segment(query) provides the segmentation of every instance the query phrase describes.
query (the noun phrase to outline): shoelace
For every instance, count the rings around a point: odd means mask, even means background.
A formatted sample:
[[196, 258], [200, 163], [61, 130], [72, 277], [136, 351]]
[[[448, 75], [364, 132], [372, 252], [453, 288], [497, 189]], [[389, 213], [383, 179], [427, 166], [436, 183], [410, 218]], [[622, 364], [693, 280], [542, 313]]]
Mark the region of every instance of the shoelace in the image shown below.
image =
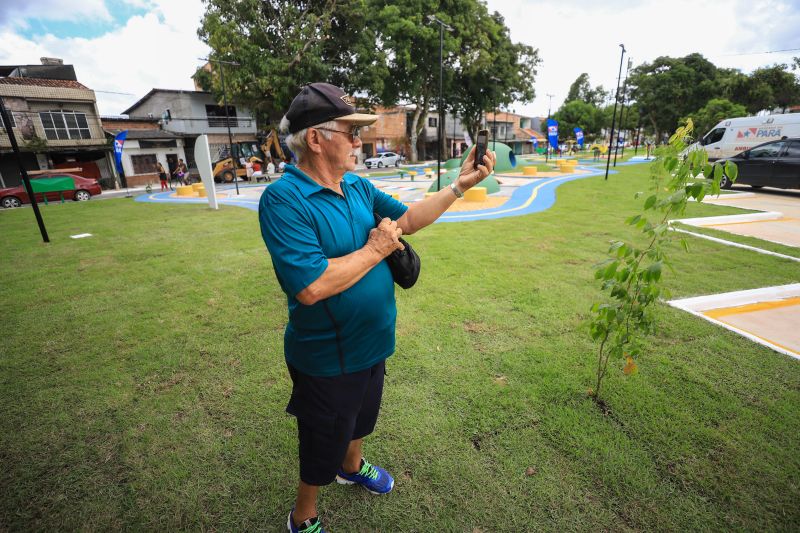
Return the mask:
[[378, 470], [374, 468], [374, 466], [369, 463], [364, 459], [364, 464], [359, 472], [359, 475], [366, 477], [372, 480], [376, 480], [378, 478], [379, 474]]

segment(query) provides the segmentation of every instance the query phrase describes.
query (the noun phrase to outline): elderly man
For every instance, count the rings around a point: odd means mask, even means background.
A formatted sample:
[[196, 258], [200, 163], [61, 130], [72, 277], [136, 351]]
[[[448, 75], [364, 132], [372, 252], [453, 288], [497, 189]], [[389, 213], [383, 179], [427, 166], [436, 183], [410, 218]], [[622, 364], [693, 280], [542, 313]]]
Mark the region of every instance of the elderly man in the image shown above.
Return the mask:
[[[282, 179], [265, 190], [259, 204], [260, 227], [280, 286], [287, 296], [289, 318], [284, 337], [284, 354], [294, 387], [286, 410], [298, 420], [300, 479], [295, 505], [286, 523], [290, 532], [323, 532], [315, 507], [319, 488], [332, 482], [360, 485], [375, 495], [391, 492], [395, 481], [383, 468], [369, 463], [362, 455], [362, 440], [374, 430], [383, 391], [384, 361], [394, 352], [396, 309], [392, 276], [384, 258], [402, 246], [399, 236], [413, 233], [435, 221], [464, 192], [491, 173], [496, 156], [488, 150], [481, 165], [473, 169], [474, 147], [454, 184], [409, 207], [375, 188], [370, 182], [353, 173], [360, 144], [359, 127], [375, 123], [377, 116], [356, 113], [351, 99], [339, 88], [322, 82], [306, 85], [293, 101], [280, 126], [288, 135], [286, 142], [297, 158], [298, 165], [287, 165]], [[383, 219], [376, 228], [373, 212]]]

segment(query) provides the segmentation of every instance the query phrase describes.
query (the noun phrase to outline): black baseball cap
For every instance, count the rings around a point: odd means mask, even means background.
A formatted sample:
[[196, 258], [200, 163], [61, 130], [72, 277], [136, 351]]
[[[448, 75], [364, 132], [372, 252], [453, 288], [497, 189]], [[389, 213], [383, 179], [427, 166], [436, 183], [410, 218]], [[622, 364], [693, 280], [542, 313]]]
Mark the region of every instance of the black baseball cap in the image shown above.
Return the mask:
[[299, 94], [293, 100], [285, 117], [289, 122], [289, 133], [295, 133], [303, 129], [335, 119], [352, 123], [359, 126], [371, 125], [378, 119], [378, 115], [356, 113], [356, 110], [353, 99], [340, 88], [328, 83], [313, 83], [303, 87]]

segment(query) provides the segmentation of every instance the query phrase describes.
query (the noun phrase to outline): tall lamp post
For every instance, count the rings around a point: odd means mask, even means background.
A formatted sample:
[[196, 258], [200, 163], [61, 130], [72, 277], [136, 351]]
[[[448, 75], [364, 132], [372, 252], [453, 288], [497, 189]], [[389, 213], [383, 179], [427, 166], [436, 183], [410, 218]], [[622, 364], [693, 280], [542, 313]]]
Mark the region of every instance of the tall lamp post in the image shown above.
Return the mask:
[[[220, 74], [223, 92], [223, 99], [226, 123], [229, 141], [229, 154], [232, 162], [233, 172], [233, 179], [237, 195], [240, 195], [239, 191], [236, 170], [236, 158], [233, 150], [232, 135], [230, 125], [230, 120], [228, 110], [227, 94], [224, 75], [224, 69], [221, 65], [220, 70]], [[240, 66], [240, 64], [236, 62], [219, 60], [208, 58], [199, 58], [212, 63], [216, 63], [223, 65]]]
[[614, 109], [612, 117], [611, 133], [609, 143], [609, 149], [607, 158], [607, 162], [604, 180], [607, 180], [610, 165], [611, 155], [611, 150], [614, 137], [617, 103], [619, 99], [619, 87], [621, 79], [621, 73], [624, 55], [626, 51], [624, 45], [625, 44], [620, 44], [621, 49], [621, 53], [619, 71], [617, 85], [615, 94]]
[[[549, 130], [548, 134], [545, 138], [546, 142], [546, 164], [549, 160], [549, 152], [550, 148], [549, 141]], [[548, 109], [548, 113], [547, 118], [549, 122], [551, 115], [551, 105], [553, 94], [545, 94], [549, 98]], [[546, 125], [547, 128], [547, 122]]]
[[497, 88], [497, 84], [502, 80], [492, 75], [489, 79], [495, 83], [494, 97], [493, 102], [493, 129], [492, 134], [493, 150], [496, 150], [497, 119], [497, 109], [498, 101]]
[[[632, 64], [630, 56], [627, 62], [625, 82], [623, 83], [622, 100], [622, 105], [620, 115], [620, 122], [619, 127], [622, 134], [623, 144], [621, 152], [620, 157], [624, 156], [624, 152], [626, 137], [626, 131], [624, 128], [624, 119], [626, 108], [627, 92], [627, 81], [630, 68]], [[616, 151], [615, 149], [614, 166], [615, 168], [616, 166], [617, 159], [616, 155]]]
[[439, 24], [440, 34], [439, 61], [440, 65], [439, 78], [439, 118], [437, 122], [437, 191], [441, 190], [440, 177], [441, 176], [440, 169], [441, 162], [444, 127], [443, 120], [444, 115], [443, 104], [443, 32], [445, 28], [449, 31], [453, 31], [453, 28], [442, 21], [434, 15], [428, 15], [428, 20]]

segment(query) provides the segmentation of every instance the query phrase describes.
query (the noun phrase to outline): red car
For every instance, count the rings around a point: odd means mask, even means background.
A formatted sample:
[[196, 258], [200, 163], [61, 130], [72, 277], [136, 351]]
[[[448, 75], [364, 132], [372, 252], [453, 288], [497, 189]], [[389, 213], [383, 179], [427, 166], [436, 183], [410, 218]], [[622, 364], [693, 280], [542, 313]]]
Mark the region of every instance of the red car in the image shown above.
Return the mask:
[[[60, 201], [63, 193], [63, 198], [76, 201], [84, 201], [89, 200], [92, 196], [101, 194], [101, 188], [97, 180], [86, 178], [75, 174], [54, 172], [48, 174], [38, 175], [31, 178], [32, 184], [36, 179], [49, 178], [57, 178], [61, 177], [72, 178], [75, 186], [75, 190], [70, 190], [42, 193], [36, 193], [37, 202], [42, 203], [45, 195], [48, 201]], [[30, 199], [24, 185], [20, 184], [19, 186], [11, 188], [4, 188], [0, 189], [0, 205], [4, 208], [18, 207], [25, 203], [30, 203]]]

